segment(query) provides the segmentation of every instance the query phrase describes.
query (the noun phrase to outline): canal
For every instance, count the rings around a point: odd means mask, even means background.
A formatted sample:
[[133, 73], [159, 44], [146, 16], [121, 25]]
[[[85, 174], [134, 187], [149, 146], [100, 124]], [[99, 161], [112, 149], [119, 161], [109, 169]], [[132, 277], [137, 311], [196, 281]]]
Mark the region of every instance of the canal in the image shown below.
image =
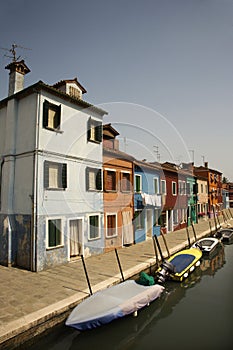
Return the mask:
[[166, 350], [174, 348], [181, 350], [191, 349], [220, 350], [230, 350], [232, 342], [233, 306], [233, 245], [220, 245], [212, 258], [203, 258], [200, 266], [182, 284], [175, 282], [165, 282], [166, 291], [162, 297], [138, 313], [138, 317], [129, 316], [115, 321], [100, 328], [82, 333], [62, 325], [55, 328], [45, 336], [31, 344], [20, 349], [38, 350], [42, 349], [51, 350], [106, 349], [136, 350], [147, 349], [161, 349]]

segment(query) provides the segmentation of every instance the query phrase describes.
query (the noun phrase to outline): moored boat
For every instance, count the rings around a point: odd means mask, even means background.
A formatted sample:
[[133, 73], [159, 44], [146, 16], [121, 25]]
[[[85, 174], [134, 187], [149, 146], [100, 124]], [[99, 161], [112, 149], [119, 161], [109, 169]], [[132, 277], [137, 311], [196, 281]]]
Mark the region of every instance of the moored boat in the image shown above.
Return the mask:
[[193, 248], [197, 248], [201, 250], [203, 254], [210, 254], [215, 250], [219, 243], [219, 240], [217, 238], [211, 237], [207, 237], [205, 238], [199, 239], [199, 240], [195, 242], [192, 246]]
[[195, 248], [190, 248], [181, 251], [173, 255], [163, 262], [160, 267], [156, 272], [157, 283], [164, 283], [166, 279], [169, 279], [182, 282], [196, 267], [200, 265], [200, 260], [202, 256], [202, 250]]
[[112, 321], [115, 319], [123, 317], [129, 314], [133, 314], [156, 299], [160, 297], [164, 289], [163, 285], [156, 284], [149, 286], [144, 286], [139, 284], [133, 280], [128, 280], [121, 283], [97, 292], [92, 295], [76, 306], [67, 319], [65, 325], [81, 330], [92, 329]]

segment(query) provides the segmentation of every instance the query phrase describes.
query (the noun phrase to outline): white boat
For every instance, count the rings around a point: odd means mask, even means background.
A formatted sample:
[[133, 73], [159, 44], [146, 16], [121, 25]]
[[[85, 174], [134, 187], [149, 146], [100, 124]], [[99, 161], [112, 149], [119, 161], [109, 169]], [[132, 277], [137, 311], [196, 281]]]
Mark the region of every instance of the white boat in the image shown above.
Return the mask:
[[195, 242], [192, 246], [194, 248], [198, 248], [203, 252], [201, 253], [206, 253], [210, 254], [217, 246], [219, 244], [219, 240], [217, 238], [211, 237], [208, 237], [200, 239], [199, 240]]
[[113, 320], [136, 312], [156, 299], [160, 297], [164, 289], [164, 287], [158, 284], [148, 286], [144, 286], [139, 284], [133, 280], [128, 280], [119, 284], [118, 284], [97, 292], [92, 295], [76, 306], [67, 319], [65, 323], [68, 326], [81, 330], [92, 329], [112, 321]]

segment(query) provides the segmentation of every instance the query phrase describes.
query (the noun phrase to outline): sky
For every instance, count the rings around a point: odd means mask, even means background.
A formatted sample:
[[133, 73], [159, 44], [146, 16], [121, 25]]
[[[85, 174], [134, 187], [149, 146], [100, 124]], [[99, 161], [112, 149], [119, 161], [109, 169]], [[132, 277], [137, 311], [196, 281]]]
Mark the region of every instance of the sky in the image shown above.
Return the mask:
[[193, 161], [197, 167], [208, 161], [209, 168], [220, 171], [228, 180], [233, 181], [233, 0], [95, 0], [38, 1], [30, 0], [2, 0], [0, 6], [0, 100], [6, 97], [8, 92], [8, 71], [4, 68], [11, 60], [11, 53], [4, 49], [10, 49], [12, 44], [17, 44], [16, 55], [23, 59], [31, 71], [25, 78], [25, 87], [40, 80], [51, 85], [63, 79], [77, 78], [87, 91], [83, 98], [88, 102], [106, 110], [108, 114], [104, 119], [104, 123], [110, 123], [119, 133], [121, 149], [141, 160], [180, 163]]

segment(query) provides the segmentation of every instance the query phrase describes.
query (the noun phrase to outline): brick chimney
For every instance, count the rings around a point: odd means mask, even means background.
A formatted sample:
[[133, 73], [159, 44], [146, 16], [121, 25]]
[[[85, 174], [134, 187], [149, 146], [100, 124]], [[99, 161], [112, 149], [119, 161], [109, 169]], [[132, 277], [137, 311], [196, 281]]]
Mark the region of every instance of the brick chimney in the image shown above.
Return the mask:
[[7, 65], [5, 68], [10, 70], [9, 77], [9, 85], [8, 96], [10, 96], [24, 89], [24, 75], [30, 72], [30, 70], [24, 62], [24, 60], [20, 60], [22, 61], [14, 61]]

